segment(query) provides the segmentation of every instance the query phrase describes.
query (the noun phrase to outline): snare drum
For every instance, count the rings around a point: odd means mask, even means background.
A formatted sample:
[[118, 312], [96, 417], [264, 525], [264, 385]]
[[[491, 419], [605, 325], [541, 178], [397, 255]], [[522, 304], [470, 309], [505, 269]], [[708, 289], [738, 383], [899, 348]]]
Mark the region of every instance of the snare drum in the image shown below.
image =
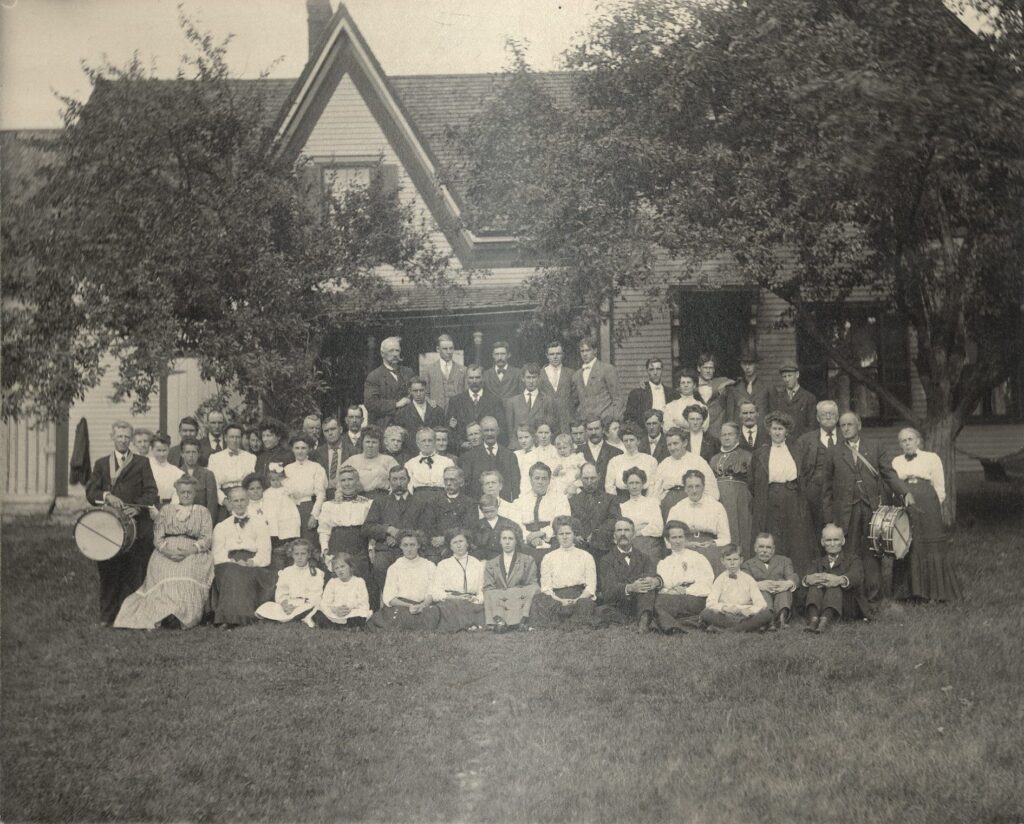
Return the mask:
[[874, 554], [880, 557], [884, 554], [893, 555], [897, 560], [903, 558], [907, 555], [912, 541], [910, 519], [906, 509], [902, 507], [890, 506], [882, 506], [875, 510], [869, 526], [869, 536], [870, 546]]
[[128, 512], [119, 508], [105, 506], [83, 512], [76, 521], [74, 529], [74, 539], [79, 550], [90, 560], [103, 561], [113, 558], [129, 549], [136, 540], [136, 524]]

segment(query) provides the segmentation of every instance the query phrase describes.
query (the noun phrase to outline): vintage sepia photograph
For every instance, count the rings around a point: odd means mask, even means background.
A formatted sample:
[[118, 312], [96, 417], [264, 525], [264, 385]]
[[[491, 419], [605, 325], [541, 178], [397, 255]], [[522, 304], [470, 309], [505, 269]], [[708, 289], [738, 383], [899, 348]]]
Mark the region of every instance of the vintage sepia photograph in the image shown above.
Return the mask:
[[4, 822], [466, 822], [773, 824], [1024, 824], [1024, 611], [1024, 3], [1019, 0], [0, 0], [0, 513], [0, 819]]

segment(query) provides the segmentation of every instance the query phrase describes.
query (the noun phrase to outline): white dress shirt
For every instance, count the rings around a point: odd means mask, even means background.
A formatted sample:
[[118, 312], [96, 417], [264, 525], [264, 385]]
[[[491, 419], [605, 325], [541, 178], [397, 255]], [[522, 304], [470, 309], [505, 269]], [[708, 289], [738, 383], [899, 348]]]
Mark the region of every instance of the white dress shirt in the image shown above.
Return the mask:
[[298, 538], [301, 533], [301, 518], [297, 506], [283, 487], [270, 487], [264, 491], [262, 499], [258, 501], [250, 501], [248, 509], [249, 517], [261, 517], [267, 525], [269, 533], [273, 538], [288, 540]]
[[731, 537], [727, 513], [723, 505], [717, 501], [709, 499], [706, 492], [697, 503], [693, 503], [689, 498], [684, 498], [673, 506], [667, 515], [667, 521], [677, 520], [686, 524], [690, 529], [715, 534], [715, 545], [721, 547], [731, 543]]
[[399, 464], [394, 457], [382, 453], [372, 460], [365, 457], [361, 452], [347, 459], [341, 466], [351, 466], [358, 472], [363, 493], [375, 490], [390, 491], [389, 473], [391, 468]]
[[660, 506], [656, 498], [645, 496], [620, 502], [620, 511], [622, 515], [629, 518], [634, 522], [638, 535], [655, 538], [663, 538], [663, 518]]
[[[419, 455], [408, 460], [405, 465], [410, 477], [409, 490], [413, 491], [419, 487], [442, 487], [444, 470], [455, 465], [453, 460], [445, 456], [435, 453], [430, 456]], [[424, 460], [429, 457], [430, 465]]]
[[618, 491], [627, 489], [622, 474], [631, 468], [640, 468], [648, 478], [644, 486], [645, 494], [650, 494], [654, 484], [654, 480], [659, 464], [656, 458], [649, 454], [640, 452], [633, 455], [624, 452], [620, 455], [616, 455], [608, 462], [606, 474], [605, 491], [610, 494], [614, 494]]
[[319, 568], [307, 566], [298, 567], [293, 564], [280, 571], [278, 574], [275, 592], [275, 602], [281, 604], [285, 601], [298, 602], [308, 607], [315, 607], [320, 604], [324, 586], [324, 574]]
[[529, 470], [532, 465], [537, 462], [535, 449], [531, 448], [530, 450], [516, 449], [513, 452], [517, 460], [520, 472], [520, 478], [527, 481], [529, 477]]
[[691, 431], [689, 434], [689, 451], [693, 454], [700, 455], [702, 446], [703, 436], [702, 432], [695, 433]]
[[256, 461], [256, 456], [252, 454], [241, 450], [233, 454], [226, 449], [209, 456], [208, 468], [214, 475], [218, 490], [218, 501], [223, 504], [225, 498], [223, 488], [239, 485], [245, 476], [255, 471]]
[[596, 362], [596, 358], [588, 363], [582, 365], [580, 370], [582, 382], [584, 386], [588, 386], [591, 373], [593, 367]]
[[228, 553], [234, 550], [247, 550], [255, 553], [252, 564], [257, 567], [265, 567], [269, 565], [271, 557], [271, 538], [265, 522], [259, 518], [250, 517], [244, 526], [237, 525], [234, 515], [214, 526], [212, 551], [214, 564], [231, 562]]
[[175, 493], [174, 482], [185, 473], [182, 469], [168, 462], [160, 463], [150, 456], [149, 460], [152, 472], [158, 488], [158, 494], [160, 501], [173, 500]]
[[327, 476], [323, 466], [314, 461], [308, 459], [301, 462], [295, 461], [285, 466], [283, 486], [297, 504], [312, 500], [314, 501], [311, 514], [318, 519], [326, 497]]
[[550, 487], [537, 508], [537, 495], [530, 489], [520, 495], [513, 504], [517, 516], [513, 519], [524, 526], [526, 532], [531, 531], [528, 525], [537, 520], [548, 523], [540, 530], [544, 535], [544, 543], [540, 546], [546, 546], [553, 536], [551, 523], [555, 517], [562, 515], [571, 515], [571, 510], [568, 499], [565, 495], [551, 492]]
[[557, 391], [561, 373], [562, 367], [555, 367], [549, 364], [544, 369], [551, 387], [556, 391]]
[[903, 481], [913, 477], [931, 482], [940, 503], [944, 502], [946, 495], [943, 467], [940, 456], [936, 453], [919, 450], [915, 458], [911, 462], [903, 455], [898, 456], [892, 460], [892, 467], [897, 476]]
[[797, 480], [797, 467], [790, 450], [786, 444], [776, 444], [772, 443], [770, 450], [768, 466], [769, 483], [785, 483]]
[[704, 498], [710, 497], [715, 500], [720, 500], [718, 483], [715, 475], [709, 464], [700, 456], [687, 451], [679, 460], [670, 456], [660, 463], [655, 474], [655, 489], [647, 494], [662, 500], [672, 487], [683, 487], [682, 479], [686, 471], [693, 469], [699, 470], [704, 476], [705, 482]]
[[397, 559], [388, 569], [382, 595], [382, 603], [389, 607], [396, 598], [402, 598], [415, 602], [423, 602], [432, 590], [434, 577], [436, 570], [435, 565], [427, 559], [420, 556], [412, 560], [408, 560], [404, 556]]
[[[707, 406], [698, 398], [692, 397], [680, 398], [669, 403], [665, 407], [663, 411], [664, 417], [664, 427], [665, 431], [678, 427], [685, 430], [689, 430], [687, 424], [683, 416], [684, 410], [691, 405], [697, 405], [702, 407], [707, 411]], [[705, 416], [705, 430], [709, 419]]]
[[835, 430], [828, 434], [824, 429], [819, 428], [819, 443], [827, 448], [830, 446], [828, 442], [829, 437], [831, 436], [832, 440], [831, 446], [835, 446], [839, 441], [839, 433]]
[[453, 555], [438, 563], [435, 571], [432, 592], [432, 598], [435, 602], [447, 599], [452, 593], [461, 594], [471, 594], [473, 603], [483, 603], [483, 587], [485, 564], [475, 557], [468, 555], [461, 561]]
[[700, 597], [706, 597], [715, 578], [712, 566], [705, 556], [693, 550], [685, 549], [680, 552], [674, 552], [658, 562], [657, 573], [663, 582], [661, 592], [665, 594], [684, 594]]
[[755, 448], [757, 439], [758, 428], [756, 425], [752, 427], [743, 426], [741, 433], [742, 443], [750, 449]]
[[567, 549], [557, 548], [548, 553], [542, 558], [540, 575], [542, 592], [552, 596], [554, 589], [578, 585], [585, 585], [581, 597], [595, 598], [596, 588], [596, 567], [593, 555], [576, 547]]
[[706, 608], [716, 611], [722, 611], [722, 606], [729, 606], [731, 613], [746, 616], [753, 615], [767, 608], [767, 602], [753, 577], [741, 571], [731, 574], [725, 571], [716, 578], [707, 597]]
[[649, 389], [651, 394], [651, 408], [655, 410], [664, 411], [666, 404], [665, 388], [663, 384], [653, 384], [648, 382]]
[[327, 550], [332, 530], [337, 527], [363, 526], [372, 503], [372, 499], [359, 495], [352, 501], [336, 500], [328, 501], [322, 508], [318, 522], [318, 535], [322, 552]]

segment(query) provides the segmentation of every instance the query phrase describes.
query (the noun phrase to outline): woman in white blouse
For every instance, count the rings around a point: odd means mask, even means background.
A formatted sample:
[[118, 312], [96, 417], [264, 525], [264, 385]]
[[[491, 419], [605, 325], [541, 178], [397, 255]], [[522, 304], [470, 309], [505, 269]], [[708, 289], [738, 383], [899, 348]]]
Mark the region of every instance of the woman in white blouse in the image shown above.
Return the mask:
[[485, 567], [483, 562], [469, 555], [470, 544], [467, 531], [460, 528], [448, 530], [445, 536], [446, 544], [452, 554], [438, 563], [435, 571], [432, 597], [440, 612], [440, 623], [438, 628], [442, 631], [454, 632], [479, 629], [485, 623], [482, 591]]
[[659, 502], [655, 497], [648, 497], [643, 493], [648, 481], [648, 475], [641, 468], [633, 467], [626, 470], [624, 474], [625, 485], [629, 498], [619, 504], [621, 514], [633, 521], [635, 528], [633, 546], [646, 554], [656, 563], [661, 559], [664, 553], [663, 528], [663, 518]]
[[751, 460], [750, 472], [753, 501], [753, 533], [767, 532], [773, 535], [778, 553], [789, 556], [797, 574], [802, 577], [810, 573], [819, 554], [806, 488], [813, 476], [817, 453], [817, 441], [805, 450], [786, 441], [793, 425], [792, 419], [787, 413], [773, 412], [766, 415], [765, 424], [770, 436], [770, 443], [756, 450]]
[[652, 482], [658, 467], [658, 460], [649, 454], [639, 452], [640, 436], [639, 428], [630, 423], [621, 428], [621, 442], [624, 453], [612, 457], [608, 464], [606, 472], [605, 491], [609, 494], [617, 494], [620, 503], [625, 501], [630, 497], [625, 480], [625, 472], [634, 468], [642, 469], [646, 477], [644, 495], [648, 486], [647, 480]]
[[892, 467], [897, 476], [906, 486], [905, 502], [911, 521], [912, 544], [908, 556], [910, 596], [915, 599], [944, 601], [962, 599], [962, 589], [950, 557], [950, 547], [942, 519], [941, 505], [946, 496], [943, 466], [940, 458], [936, 453], [923, 451], [921, 434], [914, 428], [903, 428], [897, 436], [902, 454], [893, 459]]
[[397, 535], [398, 544], [402, 554], [388, 569], [381, 597], [381, 608], [375, 612], [367, 626], [370, 630], [427, 629], [436, 629], [440, 619], [439, 609], [433, 604], [434, 578], [437, 569], [432, 562], [420, 556], [419, 551], [427, 539], [420, 531], [404, 530]]
[[291, 443], [294, 462], [285, 466], [284, 486], [300, 511], [303, 538], [311, 542], [313, 546], [317, 546], [317, 528], [320, 511], [325, 502], [327, 483], [326, 470], [318, 463], [309, 459], [311, 444], [306, 435], [298, 435], [293, 438]]
[[149, 450], [149, 459], [152, 472], [158, 488], [159, 502], [159, 509], [171, 502], [175, 492], [175, 481], [184, 474], [182, 469], [168, 462], [168, 456], [170, 448], [170, 438], [162, 433], [156, 433], [152, 438]]

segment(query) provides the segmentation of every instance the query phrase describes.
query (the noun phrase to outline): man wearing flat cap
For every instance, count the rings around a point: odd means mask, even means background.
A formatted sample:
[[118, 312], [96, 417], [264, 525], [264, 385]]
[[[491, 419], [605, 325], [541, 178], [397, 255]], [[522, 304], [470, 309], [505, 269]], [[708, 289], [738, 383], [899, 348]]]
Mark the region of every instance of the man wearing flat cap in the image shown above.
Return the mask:
[[785, 362], [779, 370], [782, 380], [782, 385], [773, 387], [769, 396], [768, 411], [786, 413], [793, 421], [793, 428], [789, 434], [789, 438], [794, 441], [806, 432], [816, 428], [816, 406], [817, 400], [813, 394], [799, 386], [799, 368], [794, 362]]

